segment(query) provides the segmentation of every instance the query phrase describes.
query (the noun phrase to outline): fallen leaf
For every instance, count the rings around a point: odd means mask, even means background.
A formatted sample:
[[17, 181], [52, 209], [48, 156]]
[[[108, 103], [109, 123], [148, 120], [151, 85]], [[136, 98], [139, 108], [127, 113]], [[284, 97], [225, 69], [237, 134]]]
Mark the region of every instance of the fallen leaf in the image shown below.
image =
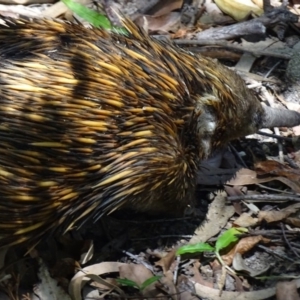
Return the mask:
[[199, 271], [199, 269], [201, 265], [199, 261], [197, 261], [193, 264], [192, 271], [194, 275], [192, 279], [194, 282], [199, 283], [206, 286], [211, 287], [213, 287], [213, 282], [211, 281], [204, 280], [202, 276]]
[[152, 272], [143, 265], [139, 264], [125, 264], [119, 267], [120, 278], [125, 278], [133, 281], [139, 285], [139, 286], [145, 281], [151, 277], [153, 276]]
[[235, 211], [233, 206], [227, 205], [226, 200], [227, 197], [225, 192], [218, 192], [215, 198], [209, 207], [208, 213], [206, 215], [206, 221], [201, 224], [195, 231], [194, 235], [190, 240], [189, 244], [194, 244], [198, 243], [205, 242], [210, 238], [218, 234], [223, 227], [227, 224], [229, 218], [233, 215]]
[[[120, 277], [126, 279], [130, 280], [139, 285], [140, 287], [147, 280], [154, 276], [151, 271], [141, 264], [125, 264], [119, 267]], [[160, 292], [156, 289], [156, 285], [155, 287], [157, 281], [155, 281], [147, 286], [146, 288], [141, 291], [144, 297], [148, 299], [150, 299], [158, 297]]]
[[263, 161], [255, 163], [255, 169], [258, 175], [264, 175], [268, 174], [280, 176], [288, 178], [293, 181], [300, 180], [300, 171], [299, 169], [295, 169], [276, 161], [272, 160], [267, 160], [269, 161]]
[[102, 263], [91, 265], [81, 270], [75, 274], [71, 281], [69, 285], [69, 293], [74, 300], [81, 300], [81, 294], [82, 290], [86, 283], [92, 279], [97, 281], [101, 283], [109, 289], [116, 289], [124, 297], [126, 296], [121, 289], [114, 285], [102, 279], [99, 275], [110, 273], [119, 272], [119, 267], [125, 265], [124, 263], [114, 262], [102, 262]]
[[244, 213], [238, 217], [233, 223], [235, 226], [240, 227], [249, 227], [257, 225], [259, 220], [258, 218], [254, 218], [250, 215], [248, 213]]
[[[292, 189], [295, 193], [300, 193], [300, 171], [289, 167], [279, 163], [275, 161], [266, 161], [260, 162], [255, 164], [255, 171], [250, 170], [245, 168], [241, 169], [237, 172], [236, 177], [225, 183], [228, 185], [240, 186], [256, 184], [261, 183], [271, 182], [275, 180], [279, 181], [283, 183]], [[265, 176], [262, 178], [256, 177], [258, 176]], [[272, 175], [268, 177], [265, 175]]]
[[276, 222], [281, 221], [288, 217], [292, 214], [297, 212], [300, 208], [300, 203], [296, 203], [287, 207], [286, 208], [279, 211], [260, 211], [258, 215], [259, 221], [260, 222], [264, 220], [265, 221], [268, 223]]
[[223, 255], [222, 256], [223, 261], [226, 262], [227, 265], [231, 265], [233, 260], [234, 256], [238, 253], [242, 255], [248, 252], [256, 245], [261, 241], [265, 241], [266, 242], [270, 240], [265, 239], [261, 236], [252, 236], [250, 237], [246, 237], [239, 240], [239, 241], [227, 254]]
[[[239, 292], [223, 291], [221, 297], [219, 294], [219, 290], [207, 287], [197, 283], [195, 285], [195, 290], [197, 295], [202, 298], [212, 299], [225, 300], [251, 300], [249, 299], [262, 300], [267, 299], [275, 295], [276, 291], [277, 290], [273, 287], [274, 288], [268, 288], [257, 291], [243, 292], [244, 293]], [[294, 281], [298, 289], [300, 286], [300, 279], [294, 280]]]
[[279, 300], [300, 300], [300, 298], [297, 290], [297, 286], [295, 281], [290, 281], [292, 282], [283, 281], [285, 282], [278, 282], [276, 286], [276, 299]]
[[170, 271], [168, 271], [165, 275], [160, 281], [162, 285], [161, 289], [165, 291], [165, 292], [173, 298], [170, 299], [174, 300], [178, 300], [180, 299], [180, 295], [174, 283], [173, 282], [173, 273]]
[[[138, 17], [135, 21], [139, 26], [143, 28], [145, 27], [150, 31], [156, 31], [169, 33], [170, 31], [175, 32], [179, 29], [180, 25], [180, 20], [181, 16], [179, 12], [173, 12], [168, 14], [159, 16], [158, 17], [154, 16], [146, 16]], [[146, 22], [146, 27], [145, 25]]]
[[290, 217], [285, 220], [286, 223], [295, 226], [293, 227], [297, 227], [300, 228], [300, 219], [298, 218], [294, 218]]
[[246, 19], [252, 12], [259, 16], [263, 14], [263, 10], [255, 4], [250, 0], [215, 0], [215, 2], [220, 9], [225, 13], [229, 15], [237, 21], [241, 21]]
[[246, 264], [240, 253], [236, 253], [233, 259], [233, 263], [232, 264], [233, 268], [237, 271], [242, 271], [246, 272], [252, 277], [258, 276], [263, 274], [269, 270], [270, 266], [266, 266], [266, 267], [260, 270], [257, 270], [250, 267], [246, 265]]
[[158, 266], [162, 267], [164, 275], [167, 271], [169, 271], [171, 266], [174, 262], [175, 261], [175, 257], [176, 249], [172, 249], [171, 251], [166, 254], [168, 255], [166, 255], [159, 260], [160, 261], [155, 262], [155, 265]]
[[233, 186], [241, 185], [239, 186], [256, 184], [258, 183], [257, 174], [256, 172], [249, 169], [243, 168], [236, 173], [236, 174], [235, 178], [233, 178], [227, 182], [225, 183], [228, 185], [235, 185]]

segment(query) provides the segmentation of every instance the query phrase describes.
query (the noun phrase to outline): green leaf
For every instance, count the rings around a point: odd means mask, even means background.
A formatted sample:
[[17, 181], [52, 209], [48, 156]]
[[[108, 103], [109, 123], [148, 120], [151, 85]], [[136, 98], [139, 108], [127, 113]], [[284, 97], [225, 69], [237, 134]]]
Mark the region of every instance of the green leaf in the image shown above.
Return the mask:
[[189, 245], [185, 245], [181, 247], [176, 251], [176, 255], [180, 255], [188, 253], [194, 253], [211, 252], [216, 250], [213, 247], [206, 243], [196, 243], [198, 244]]
[[226, 248], [228, 246], [232, 243], [236, 242], [239, 238], [238, 239], [237, 234], [240, 234], [249, 231], [245, 228], [233, 228], [235, 227], [231, 228], [226, 231], [218, 238], [215, 246], [216, 252], [218, 252], [222, 249]]
[[124, 278], [125, 279], [121, 278], [117, 278], [116, 281], [120, 284], [124, 285], [128, 287], [131, 287], [136, 288], [140, 290], [140, 286], [135, 282], [131, 280]]
[[140, 289], [141, 291], [145, 289], [146, 287], [159, 280], [163, 277], [161, 276], [155, 276], [151, 277], [148, 279], [144, 281], [140, 287]]
[[96, 27], [101, 27], [105, 29], [112, 29], [112, 27], [111, 23], [108, 18], [104, 15], [100, 14], [99, 13], [88, 8], [79, 3], [75, 2], [71, 0], [61, 0], [67, 7], [79, 16], [91, 24]]
[[110, 21], [106, 16], [88, 8], [79, 3], [75, 2], [71, 0], [61, 0], [69, 9], [85, 20], [91, 24], [95, 27], [99, 28], [100, 27], [107, 30], [112, 30], [117, 33], [120, 34], [124, 35], [128, 34], [128, 31], [124, 28], [117, 27], [112, 25]]

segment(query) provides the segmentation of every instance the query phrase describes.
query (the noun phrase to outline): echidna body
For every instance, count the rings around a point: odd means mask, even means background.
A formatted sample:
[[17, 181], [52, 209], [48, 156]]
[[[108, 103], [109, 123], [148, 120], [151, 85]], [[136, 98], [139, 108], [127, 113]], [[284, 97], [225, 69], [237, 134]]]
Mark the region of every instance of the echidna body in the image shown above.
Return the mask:
[[[257, 131], [261, 127], [276, 124], [253, 94], [246, 88], [242, 80], [233, 72], [210, 59], [192, 55], [171, 45], [161, 43], [149, 37], [127, 20], [125, 24], [130, 32], [129, 36], [122, 36], [97, 29], [87, 29], [80, 25], [47, 20], [20, 21], [7, 21], [0, 28], [0, 245], [17, 244], [25, 241], [34, 242], [54, 231], [62, 232], [90, 218], [98, 219], [101, 215], [126, 206], [139, 211], [180, 211], [192, 202], [198, 164], [214, 150], [225, 144], [231, 139]], [[293, 125], [300, 122], [299, 114], [292, 113]]]

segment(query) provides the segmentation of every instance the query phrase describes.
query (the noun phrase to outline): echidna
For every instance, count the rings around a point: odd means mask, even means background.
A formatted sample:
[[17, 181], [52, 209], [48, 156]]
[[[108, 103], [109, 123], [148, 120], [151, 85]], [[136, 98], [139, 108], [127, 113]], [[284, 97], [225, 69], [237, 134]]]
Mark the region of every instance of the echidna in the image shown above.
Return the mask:
[[210, 59], [189, 53], [174, 46], [154, 40], [129, 21], [124, 22], [130, 34], [123, 36], [98, 29], [86, 29], [81, 25], [49, 20], [23, 20], [6, 20], [6, 24], [0, 26], [0, 230], [1, 234], [0, 245], [18, 244], [25, 241], [35, 242], [45, 235], [55, 232], [62, 232], [90, 218], [97, 219], [102, 215], [126, 206], [139, 211], [181, 211], [193, 200], [197, 169], [200, 161], [230, 140], [254, 132], [263, 127], [280, 126], [292, 126], [300, 123], [300, 116], [297, 112], [273, 110], [263, 107], [253, 93], [247, 89], [242, 79], [233, 72]]

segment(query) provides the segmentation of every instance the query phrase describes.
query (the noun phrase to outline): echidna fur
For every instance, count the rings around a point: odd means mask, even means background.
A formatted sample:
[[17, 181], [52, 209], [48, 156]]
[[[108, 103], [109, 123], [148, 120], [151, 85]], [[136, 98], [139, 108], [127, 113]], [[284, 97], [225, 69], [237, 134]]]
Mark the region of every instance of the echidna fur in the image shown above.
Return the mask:
[[7, 19], [6, 24], [0, 26], [0, 233], [0, 246], [27, 242], [36, 242], [45, 236], [72, 228], [91, 218], [96, 219], [102, 215], [124, 207], [129, 207], [138, 211], [167, 212], [183, 211], [185, 207], [193, 201], [198, 164], [212, 152], [232, 139], [257, 131], [263, 125], [264, 110], [254, 94], [248, 90], [239, 76], [211, 59], [189, 53], [170, 44], [160, 42], [150, 37], [128, 20], [123, 23], [130, 33], [124, 36], [98, 29], [86, 29], [82, 25], [65, 23], [53, 20], [39, 19], [33, 21]]

